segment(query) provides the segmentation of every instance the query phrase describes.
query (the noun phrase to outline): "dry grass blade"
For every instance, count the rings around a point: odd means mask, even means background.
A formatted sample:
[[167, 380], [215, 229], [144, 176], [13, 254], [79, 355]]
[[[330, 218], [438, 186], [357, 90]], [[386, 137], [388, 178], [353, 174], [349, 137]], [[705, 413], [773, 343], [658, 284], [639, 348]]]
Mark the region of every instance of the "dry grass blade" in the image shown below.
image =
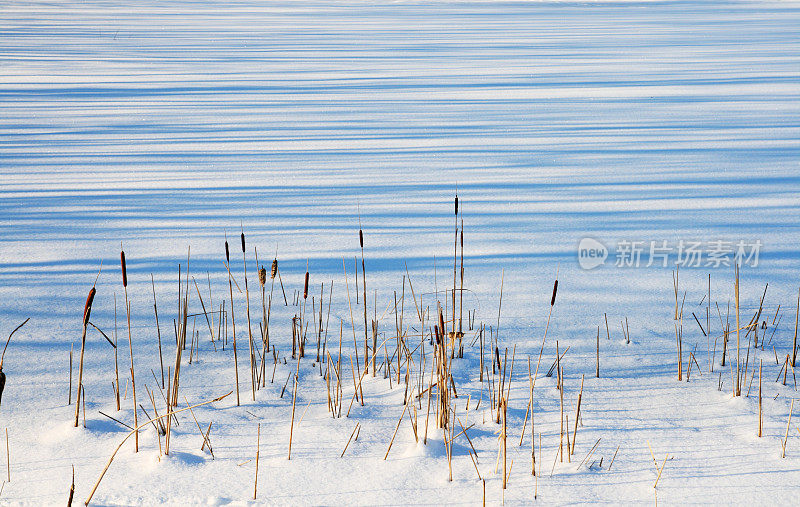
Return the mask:
[[357, 422], [347, 442], [347, 443], [340, 456], [340, 458], [343, 457], [353, 437], [360, 426], [360, 422]]
[[[4, 360], [4, 356], [7, 348], [10, 342], [12, 336], [30, 320], [30, 318], [28, 318], [15, 328], [11, 333], [8, 338], [3, 350], [2, 355], [0, 358], [0, 370], [1, 372]], [[87, 304], [90, 311], [91, 308], [91, 300], [93, 299], [95, 290], [94, 287], [90, 290], [89, 297], [87, 300]], [[88, 320], [88, 318], [85, 319]]]

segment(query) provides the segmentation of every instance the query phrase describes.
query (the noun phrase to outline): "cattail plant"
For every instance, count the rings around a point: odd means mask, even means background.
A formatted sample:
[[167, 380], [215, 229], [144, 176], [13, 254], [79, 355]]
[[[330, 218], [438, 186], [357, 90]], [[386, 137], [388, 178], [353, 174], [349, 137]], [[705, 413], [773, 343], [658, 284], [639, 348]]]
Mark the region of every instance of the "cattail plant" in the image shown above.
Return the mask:
[[[369, 367], [368, 337], [367, 316], [367, 306], [366, 287], [365, 270], [364, 249], [363, 230], [361, 226], [360, 212], [359, 214], [359, 242], [361, 253], [362, 281], [363, 299], [364, 309], [363, 313], [364, 321], [364, 345], [365, 367], [365, 371], [367, 371]], [[357, 274], [356, 279], [357, 281]]]
[[458, 197], [456, 192], [454, 203], [455, 213], [455, 226], [454, 245], [453, 268], [453, 286], [451, 302], [451, 307], [453, 320], [451, 326], [451, 333], [453, 333], [453, 338], [455, 338], [455, 307], [456, 299], [457, 261], [458, 229]]
[[267, 329], [267, 316], [265, 288], [267, 277], [266, 269], [262, 266], [258, 272], [259, 284], [261, 288], [262, 296], [262, 320], [261, 324], [262, 334], [261, 338], [262, 344], [261, 367], [260, 377], [261, 379], [261, 385], [264, 385], [265, 357], [269, 349], [267, 338], [268, 334]]
[[[122, 278], [125, 297], [127, 320], [127, 324], [129, 340], [129, 346], [131, 365], [130, 373], [131, 377], [132, 395], [134, 414], [134, 426], [138, 428], [138, 415], [136, 391], [134, 362], [132, 344], [132, 335], [130, 319], [131, 309], [128, 298], [127, 287], [127, 277], [126, 260], [124, 250], [121, 250], [120, 254]], [[138, 431], [136, 431], [134, 436], [135, 438], [135, 451], [138, 452]]]
[[538, 373], [539, 369], [542, 355], [548, 331], [554, 305], [556, 298], [558, 286], [558, 271], [556, 277], [553, 288], [547, 322], [544, 333], [543, 339], [541, 344], [540, 351], [538, 356], [536, 369], [534, 373], [534, 383]]
[[[89, 291], [85, 305], [83, 316], [83, 328], [81, 342], [81, 349], [79, 361], [79, 366], [77, 390], [76, 401], [76, 407], [74, 421], [74, 427], [78, 427], [80, 407], [81, 391], [83, 368], [83, 363], [85, 350], [86, 334], [91, 312], [94, 296], [95, 298], [96, 290], [94, 286]], [[3, 375], [3, 384], [5, 383], [5, 379]]]
[[229, 245], [226, 237], [225, 242], [225, 250], [227, 265], [230, 297], [231, 323], [233, 335], [234, 366], [235, 376], [237, 407], [240, 403], [238, 371], [238, 361], [236, 337], [236, 331], [234, 314], [234, 310], [232, 288], [232, 275], [230, 271], [230, 260]]
[[[275, 257], [272, 263], [271, 270], [271, 277], [274, 285], [274, 279], [277, 274], [279, 281], [284, 299], [285, 303], [285, 306], [288, 306], [288, 301], [286, 296], [284, 287], [282, 283], [282, 279], [280, 273], [278, 269], [278, 264], [277, 257]], [[277, 248], [276, 250], [276, 256], [277, 254]]]
[[256, 387], [255, 372], [255, 360], [250, 313], [249, 287], [247, 275], [246, 253], [245, 246], [245, 236], [242, 229], [241, 237], [241, 246], [243, 258], [244, 277], [246, 297], [246, 308], [248, 328], [248, 338], [250, 363], [252, 398], [255, 402], [255, 391]]
[[155, 321], [156, 321], [157, 333], [159, 352], [159, 359], [161, 371], [161, 383], [163, 388], [165, 383], [163, 363], [162, 345], [161, 341], [160, 328], [157, 309], [157, 302], [153, 276], [151, 272], [151, 282], [153, 293]]

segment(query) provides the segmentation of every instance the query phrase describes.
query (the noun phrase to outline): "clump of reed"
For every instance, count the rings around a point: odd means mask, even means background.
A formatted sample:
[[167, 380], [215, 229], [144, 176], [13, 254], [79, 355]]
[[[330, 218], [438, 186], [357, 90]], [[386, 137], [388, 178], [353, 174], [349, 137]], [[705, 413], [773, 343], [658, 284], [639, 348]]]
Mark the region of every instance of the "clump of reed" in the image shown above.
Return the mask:
[[[287, 286], [293, 296], [293, 304], [289, 305], [278, 264], [277, 250], [269, 268], [259, 264], [258, 250], [253, 247], [258, 284], [261, 290], [262, 312], [260, 323], [257, 315], [251, 315], [246, 244], [243, 228], [240, 237], [243, 260], [243, 274], [235, 274], [231, 268], [230, 247], [226, 236], [224, 265], [229, 287], [229, 299], [215, 306], [211, 299], [211, 277], [209, 273], [208, 308], [195, 279], [194, 283], [202, 313], [191, 313], [188, 286], [190, 274], [187, 258], [185, 276], [178, 266], [178, 316], [174, 324], [176, 343], [174, 363], [169, 366], [165, 375], [162, 358], [160, 388], [156, 371], [152, 370], [157, 389], [146, 389], [151, 401], [154, 418], [147, 413], [151, 408], [136, 404], [137, 385], [134, 380], [133, 353], [131, 331], [131, 307], [127, 293], [127, 275], [124, 251], [120, 251], [131, 357], [131, 384], [134, 406], [134, 421], [132, 426], [122, 418], [118, 419], [101, 414], [132, 430], [123, 443], [133, 434], [138, 442], [138, 433], [146, 434], [146, 426], [151, 425], [158, 439], [159, 457], [161, 453], [161, 437], [165, 439], [165, 454], [169, 455], [178, 443], [174, 426], [179, 424], [178, 414], [188, 409], [202, 438], [197, 443], [201, 451], [207, 450], [214, 457], [210, 439], [212, 422], [200, 424], [192, 409], [206, 403], [191, 405], [184, 395], [186, 408], [178, 408], [179, 393], [188, 371], [195, 367], [191, 361], [201, 349], [200, 333], [188, 319], [200, 316], [205, 317], [212, 345], [222, 343], [223, 350], [227, 343], [229, 313], [233, 345], [235, 390], [237, 406], [250, 404], [248, 399], [240, 400], [238, 369], [237, 334], [234, 313], [245, 311], [247, 316], [252, 400], [257, 403], [258, 397], [269, 396], [262, 391], [256, 396], [260, 386], [265, 386], [266, 366], [271, 353], [273, 365], [272, 377], [273, 382], [278, 369], [283, 370], [277, 375], [287, 375], [279, 396], [280, 381], [275, 387], [276, 396], [288, 413], [282, 421], [288, 422], [288, 439], [287, 460], [303, 455], [305, 451], [297, 449], [302, 434], [297, 431], [306, 412], [297, 413], [300, 384], [303, 383], [303, 398], [317, 397], [327, 408], [327, 414], [333, 419], [352, 417], [351, 410], [359, 420], [354, 427], [348, 426], [349, 438], [338, 456], [343, 457], [354, 442], [358, 441], [361, 429], [378, 410], [371, 412], [358, 408], [365, 406], [374, 392], [380, 391], [382, 396], [386, 389], [376, 387], [388, 380], [389, 391], [397, 388], [403, 392], [402, 407], [398, 407], [390, 422], [399, 414], [390, 439], [387, 431], [388, 444], [384, 456], [387, 461], [393, 448], [396, 456], [401, 428], [406, 424], [416, 441], [422, 440], [422, 445], [428, 445], [428, 438], [442, 438], [448, 467], [448, 476], [451, 481], [459, 469], [457, 460], [463, 457], [452, 451], [461, 441], [474, 467], [478, 481], [485, 486], [488, 471], [482, 471], [479, 464], [483, 457], [473, 444], [469, 431], [481, 421], [469, 422], [473, 414], [483, 415], [483, 424], [496, 424], [498, 439], [496, 475], [502, 459], [502, 476], [498, 478], [504, 491], [511, 484], [514, 454], [513, 444], [509, 448], [509, 439], [517, 438], [513, 431], [515, 402], [520, 410], [525, 400], [518, 400], [517, 394], [527, 388], [519, 386], [520, 372], [515, 370], [516, 344], [506, 343], [500, 338], [501, 316], [504, 294], [504, 269], [500, 274], [500, 293], [496, 325], [474, 320], [477, 312], [468, 310], [468, 326], [463, 326], [463, 303], [465, 288], [463, 207], [457, 194], [454, 200], [455, 216], [455, 232], [453, 242], [453, 286], [449, 288], [449, 274], [445, 289], [440, 292], [434, 277], [434, 298], [428, 299], [430, 293], [414, 287], [407, 266], [400, 290], [393, 290], [385, 311], [381, 316], [377, 287], [372, 286], [374, 297], [367, 299], [364, 241], [364, 233], [359, 212], [359, 246], [361, 259], [353, 258], [355, 270], [356, 312], [350, 298], [348, 270], [342, 259], [350, 321], [340, 318], [338, 351], [333, 334], [328, 343], [328, 330], [333, 297], [333, 282], [329, 284], [328, 309], [328, 321], [323, 320], [324, 310], [325, 283], [320, 284], [319, 299], [317, 305], [316, 288], [311, 286], [309, 261], [304, 273], [299, 269], [287, 274]], [[570, 459], [578, 451], [577, 434], [583, 426], [584, 412], [592, 408], [587, 402], [593, 398], [588, 395], [597, 384], [586, 383], [581, 368], [594, 369], [596, 379], [600, 377], [600, 326], [583, 335], [589, 346], [594, 345], [594, 366], [589, 355], [585, 364], [573, 364], [572, 359], [577, 353], [567, 356], [568, 350], [581, 350], [572, 343], [572, 349], [562, 341], [555, 341], [555, 358], [548, 347], [546, 362], [552, 361], [552, 366], [541, 376], [546, 378], [555, 375], [555, 392], [548, 395], [559, 406], [551, 411], [553, 424], [559, 416], [557, 443], [552, 431], [553, 444], [549, 449], [555, 449], [552, 474], [558, 462], [575, 464]], [[538, 479], [541, 474], [543, 448], [542, 431], [538, 435], [538, 460], [536, 454], [536, 426], [541, 426], [542, 409], [535, 396], [547, 396], [541, 387], [535, 391], [537, 381], [559, 288], [559, 274], [557, 269], [552, 286], [547, 318], [534, 371], [532, 357], [528, 356], [528, 401], [519, 435], [519, 447], [524, 444], [529, 418], [531, 473], [534, 477], [534, 498], [538, 497]], [[761, 343], [763, 351], [765, 337], [759, 326], [761, 307], [747, 326], [742, 326], [739, 313], [742, 307], [738, 297], [738, 272], [736, 272], [735, 297], [737, 348], [737, 359], [729, 361], [732, 371], [734, 361], [739, 379], [732, 372], [734, 393], [741, 394], [741, 383], [747, 381], [750, 348], [749, 333], [753, 334], [754, 351]], [[677, 269], [674, 276], [676, 352], [679, 380], [703, 374], [695, 352], [689, 345], [696, 330], [693, 325], [683, 327], [683, 304], [680, 300]], [[78, 394], [74, 421], [77, 426], [80, 401], [85, 399], [82, 377], [85, 337], [94, 290], [94, 286], [84, 311], [84, 326], [78, 380]], [[593, 470], [599, 454], [599, 469], [610, 471], [619, 450], [618, 446], [607, 468], [603, 468], [602, 448], [599, 447], [601, 439], [592, 438], [595, 442], [578, 466], [579, 470], [585, 464]], [[710, 349], [711, 345], [712, 323], [710, 318], [711, 294], [709, 276], [705, 328], [701, 319], [692, 311], [693, 316]], [[279, 311], [277, 307], [271, 331], [270, 324], [276, 277], [278, 279], [287, 309]], [[260, 453], [261, 425], [258, 421], [253, 497], [257, 499]], [[159, 347], [159, 358], [163, 357], [155, 285], [151, 274], [153, 289], [153, 303]], [[417, 320], [404, 318], [406, 299], [405, 285], [407, 280]], [[726, 353], [732, 353], [727, 344], [727, 338], [735, 333], [728, 324], [723, 325], [720, 313], [721, 332], [724, 336], [722, 361], [724, 365]], [[759, 437], [763, 429], [761, 371], [763, 363], [759, 366]], [[632, 343], [628, 318], [619, 321], [626, 345]], [[788, 369], [793, 367], [795, 353], [785, 354], [782, 371], [785, 383]], [[316, 354], [306, 354], [306, 338], [317, 341]], [[591, 432], [582, 428], [581, 447], [589, 447]], [[360, 342], [361, 324], [356, 324], [354, 316], [363, 314], [363, 350]], [[654, 488], [658, 485], [666, 460], [660, 466], [656, 463], [657, 476]], [[141, 423], [136, 415], [138, 409], [142, 409], [147, 422]], [[158, 389], [165, 404], [157, 406], [155, 393]], [[287, 329], [289, 319], [282, 320], [282, 312], [292, 316], [291, 330]], [[608, 339], [610, 343], [610, 333], [607, 314], [603, 313]], [[683, 351], [684, 344], [689, 352], [685, 371]], [[352, 344], [344, 329], [347, 323], [352, 331]], [[182, 356], [189, 342], [189, 364]], [[114, 396], [120, 397], [118, 372]], [[570, 377], [566, 377], [565, 356], [569, 363]], [[243, 291], [237, 281], [237, 276], [243, 276]], [[288, 341], [290, 332], [292, 341], [290, 362]], [[287, 388], [291, 394], [291, 402], [283, 396]], [[114, 458], [116, 450], [101, 475], [100, 480]], [[214, 441], [216, 445], [221, 433], [218, 429]], [[235, 296], [232, 290], [233, 285], [237, 287], [239, 295]], [[214, 315], [218, 317], [215, 337]], [[581, 381], [579, 390], [576, 382], [578, 373]], [[478, 388], [470, 382], [479, 378]], [[343, 407], [351, 396], [347, 412]], [[360, 349], [364, 352], [363, 361], [358, 355]], [[755, 372], [754, 368], [749, 380], [752, 384]], [[314, 382], [317, 371], [321, 382]], [[112, 345], [116, 344], [116, 326]], [[595, 334], [595, 343], [591, 343], [591, 334]], [[247, 413], [256, 419], [260, 418], [247, 410]], [[573, 393], [569, 392], [568, 386], [574, 386]], [[607, 365], [603, 375], [609, 376]], [[800, 296], [797, 303], [800, 316]], [[469, 338], [464, 335], [473, 332], [473, 336]], [[394, 324], [386, 322], [394, 317]], [[372, 320], [367, 315], [374, 311]], [[346, 372], [349, 361], [351, 372]], [[313, 400], [308, 400], [307, 411]], [[252, 329], [256, 323], [261, 329]], [[775, 352], [777, 366], [779, 353]], [[220, 428], [218, 420], [213, 427]], [[401, 401], [398, 393], [394, 400]], [[360, 263], [361, 276], [357, 275]], [[715, 361], [710, 360], [709, 370]], [[541, 306], [548, 304], [545, 298]], [[312, 309], [306, 308], [311, 301]], [[778, 316], [776, 311], [773, 327]], [[246, 411], [244, 407], [234, 410]], [[224, 396], [210, 402], [221, 400]]]

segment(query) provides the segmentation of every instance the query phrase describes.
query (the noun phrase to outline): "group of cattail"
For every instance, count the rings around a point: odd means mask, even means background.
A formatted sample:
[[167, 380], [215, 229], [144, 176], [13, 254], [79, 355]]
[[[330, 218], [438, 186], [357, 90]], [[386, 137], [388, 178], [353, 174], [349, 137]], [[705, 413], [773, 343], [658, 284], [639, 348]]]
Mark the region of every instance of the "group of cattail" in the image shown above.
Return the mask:
[[[384, 458], [388, 457], [399, 428], [407, 417], [416, 438], [427, 442], [429, 432], [428, 421], [433, 417], [435, 433], [442, 437], [448, 462], [449, 477], [452, 481], [453, 468], [452, 463], [454, 441], [462, 435], [469, 439], [467, 431], [471, 426], [462, 423], [457, 412], [456, 401], [459, 395], [459, 385], [453, 361], [464, 357], [464, 345], [469, 343], [469, 339], [465, 340], [465, 332], [473, 331], [473, 320], [475, 313], [468, 310], [467, 326], [463, 325], [464, 261], [464, 222], [457, 194], [454, 201], [455, 215], [455, 236], [453, 244], [453, 282], [452, 291], [447, 288], [443, 300], [423, 307], [421, 296], [418, 305], [409, 273], [407, 278], [419, 322], [419, 330], [414, 334], [409, 332], [410, 326], [403, 323], [402, 313], [406, 297], [404, 276], [398, 311], [397, 291], [394, 295], [394, 326], [388, 326], [378, 316], [377, 290], [370, 302], [367, 297], [364, 231], [361, 226], [359, 212], [358, 246], [361, 254], [360, 262], [355, 258], [356, 305], [361, 304], [363, 311], [363, 361], [358, 356], [361, 346], [357, 334], [362, 323], [356, 324], [362, 315], [354, 317], [350, 297], [349, 282], [345, 283], [350, 311], [350, 324], [353, 334], [352, 350], [355, 356], [349, 358], [350, 372], [347, 371], [348, 357], [342, 354], [344, 319], [339, 320], [339, 355], [327, 348], [328, 321], [323, 324], [323, 301], [324, 283], [320, 295], [318, 310], [315, 299], [316, 290], [311, 294], [311, 279], [308, 261], [302, 283], [302, 292], [295, 291], [294, 305], [298, 307], [291, 321], [292, 347], [292, 362], [288, 363], [290, 371], [280, 395], [289, 387], [291, 394], [291, 417], [289, 422], [287, 459], [292, 459], [292, 444], [299, 422], [294, 419], [301, 381], [303, 391], [307, 390], [310, 383], [300, 376], [300, 362], [305, 358], [319, 366], [319, 373], [325, 384], [328, 412], [335, 418], [349, 415], [353, 406], [365, 405], [365, 379], [370, 371], [375, 378], [382, 369], [384, 379], [405, 389], [402, 410]], [[237, 331], [234, 308], [235, 302], [233, 287], [237, 287], [240, 305], [244, 304], [244, 315], [240, 314], [240, 321], [247, 317], [247, 335], [251, 381], [252, 400], [256, 401], [256, 391], [266, 383], [265, 362], [273, 360], [272, 379], [279, 364], [288, 364], [279, 362], [280, 355], [276, 346], [279, 340], [270, 338], [270, 319], [275, 278], [278, 278], [286, 306], [291, 306], [286, 296], [278, 267], [277, 250], [269, 271], [263, 266], [258, 264], [258, 251], [254, 248], [258, 283], [261, 289], [262, 315], [259, 325], [257, 314], [253, 320], [251, 313], [248, 277], [248, 258], [243, 228], [240, 237], [243, 260], [243, 292], [234, 275], [227, 236], [224, 243], [225, 253], [225, 266], [229, 288], [229, 301], [227, 307], [223, 302], [218, 313], [220, 329], [225, 329], [225, 344], [227, 340], [227, 319], [229, 313], [232, 331], [233, 361], [233, 380], [237, 406], [248, 401], [241, 398], [240, 394]], [[168, 367], [167, 386], [163, 386], [165, 377], [162, 359], [162, 388], [165, 394], [166, 409], [162, 411], [156, 408], [155, 396], [148, 390], [154, 413], [152, 419], [145, 410], [146, 422], [139, 424], [138, 410], [146, 408], [137, 404], [137, 385], [135, 377], [133, 342], [131, 320], [131, 304], [128, 297], [128, 277], [125, 252], [120, 250], [121, 271], [126, 311], [130, 358], [130, 382], [133, 406], [133, 427], [117, 419], [111, 418], [130, 428], [137, 452], [139, 448], [139, 431], [152, 422], [157, 429], [159, 449], [161, 453], [161, 438], [164, 437], [164, 454], [169, 454], [173, 424], [178, 422], [176, 415], [187, 409], [179, 407], [183, 353], [190, 340], [190, 362], [194, 345], [194, 331], [189, 332], [189, 275], [188, 258], [185, 273], [185, 285], [182, 284], [180, 265], [178, 282], [179, 290], [178, 317], [175, 324], [176, 344], [174, 363]], [[514, 370], [516, 346], [503, 347], [499, 338], [500, 316], [503, 300], [504, 271], [500, 276], [500, 302], [496, 327], [488, 326], [479, 322], [474, 330], [475, 342], [480, 340], [480, 354], [476, 361], [479, 365], [479, 372], [475, 377], [480, 379], [480, 399], [473, 406], [476, 411], [483, 402], [489, 404], [489, 413], [493, 423], [500, 425], [498, 456], [502, 456], [503, 469], [502, 482], [503, 490], [507, 487], [510, 475], [510, 467], [508, 461], [509, 415], [512, 382], [515, 378]], [[547, 376], [551, 376], [555, 372], [559, 401], [560, 422], [559, 440], [556, 458], [570, 463], [575, 451], [583, 398], [584, 381], [582, 376], [574, 413], [564, 404], [564, 369], [563, 358], [566, 353], [556, 341], [555, 348], [556, 354]], [[529, 398], [519, 442], [522, 446], [530, 414], [531, 473], [539, 478], [539, 471], [536, 462], [534, 420], [534, 391], [556, 302], [559, 285], [558, 272], [556, 272], [539, 354], [534, 372], [529, 357], [528, 362]], [[82, 334], [78, 370], [74, 425], [78, 427], [81, 401], [85, 401], [85, 392], [83, 383], [87, 328], [91, 325], [90, 316], [97, 291], [93, 285], [87, 297], [83, 317]], [[743, 369], [739, 366], [742, 347], [740, 330], [750, 332], [753, 328], [753, 321], [747, 326], [739, 326], [738, 271], [735, 286], [736, 298], [737, 372], [734, 378], [734, 392], [741, 396], [742, 376], [747, 380], [748, 370], [746, 361]], [[679, 377], [683, 374], [683, 343], [684, 337], [682, 325], [683, 306], [678, 304], [678, 278], [675, 272], [674, 281], [676, 329]], [[211, 454], [211, 424], [204, 430], [196, 417], [195, 422], [202, 436], [202, 449], [207, 449]], [[259, 424], [255, 460], [256, 466], [253, 496], [257, 498], [258, 486], [258, 462], [260, 454], [260, 439], [261, 429]], [[196, 315], [205, 315], [213, 342], [214, 338], [213, 323], [200, 294], [200, 289], [195, 281], [198, 296], [204, 312]], [[600, 377], [600, 330], [598, 325], [597, 334], [595, 369], [596, 377]], [[343, 456], [352, 442], [357, 441], [362, 425], [356, 424], [341, 454]], [[469, 457], [473, 462], [479, 480], [485, 484], [478, 467], [478, 456], [470, 441]], [[316, 333], [317, 348], [316, 355], [306, 350], [306, 338]], [[796, 354], [796, 350], [786, 356], [784, 373], [793, 368]], [[761, 398], [761, 376], [759, 367], [759, 437], [762, 433]], [[0, 357], [0, 402], [5, 382], [5, 375], [2, 370], [3, 361]], [[352, 396], [349, 407], [344, 411], [346, 401], [345, 390], [352, 387]], [[622, 327], [626, 342], [631, 342], [626, 318]], [[118, 371], [115, 389], [118, 411], [120, 384]], [[727, 350], [727, 338], [734, 333], [726, 326], [724, 346]], [[693, 363], [700, 369], [693, 352], [689, 359], [689, 369]], [[158, 326], [158, 311], [155, 301], [155, 285], [153, 281], [154, 307]], [[184, 396], [188, 410], [203, 404], [190, 405]], [[468, 394], [466, 405], [468, 411], [472, 394]], [[424, 431], [418, 417], [418, 412], [424, 419]], [[706, 330], [695, 315], [696, 321], [706, 335]], [[488, 353], [491, 369], [486, 361], [484, 348]], [[370, 320], [371, 306], [375, 309], [375, 316]], [[159, 359], [162, 357], [159, 328]], [[240, 328], [238, 332], [239, 341], [243, 335], [244, 330]], [[414, 337], [420, 340], [418, 344], [410, 343]], [[541, 462], [541, 432], [539, 438], [539, 449]], [[606, 316], [606, 329], [610, 340], [608, 321]], [[484, 401], [484, 391], [488, 392], [488, 402]], [[217, 311], [211, 303], [211, 316]], [[800, 295], [798, 301], [798, 315], [800, 315]], [[209, 298], [212, 283], [209, 278]], [[597, 445], [596, 443], [587, 457], [591, 455]], [[359, 263], [361, 271], [360, 281], [358, 273]], [[427, 395], [427, 408], [423, 400]], [[332, 283], [330, 288], [332, 299], [333, 289]], [[329, 314], [331, 305], [329, 298], [328, 305]], [[72, 401], [72, 389], [70, 389], [70, 401]], [[545, 367], [551, 360], [546, 358]], [[753, 320], [758, 324], [758, 315]], [[687, 381], [690, 371], [686, 371]], [[348, 272], [345, 267], [345, 280]], [[218, 401], [221, 397], [210, 401]]]

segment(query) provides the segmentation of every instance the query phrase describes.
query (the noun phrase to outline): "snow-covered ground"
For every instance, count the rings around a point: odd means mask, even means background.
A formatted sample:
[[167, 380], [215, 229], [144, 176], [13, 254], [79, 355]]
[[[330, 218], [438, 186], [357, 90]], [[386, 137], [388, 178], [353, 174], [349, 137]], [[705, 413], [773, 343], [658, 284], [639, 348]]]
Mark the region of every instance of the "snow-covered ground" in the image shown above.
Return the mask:
[[[252, 500], [258, 422], [261, 426], [258, 501], [285, 504], [384, 504], [481, 503], [483, 491], [463, 434], [454, 440], [451, 483], [442, 436], [431, 417], [428, 445], [417, 444], [408, 416], [401, 423], [387, 460], [383, 458], [403, 408], [404, 387], [379, 376], [364, 378], [365, 406], [355, 403], [348, 417], [330, 417], [325, 384], [312, 357], [301, 362], [291, 461], [287, 460], [292, 384], [279, 396], [290, 371], [292, 301], [308, 266], [314, 307], [334, 282], [327, 343], [344, 331], [342, 372], [348, 380], [353, 335], [346, 291], [352, 299], [356, 336], [363, 336], [363, 299], [354, 301], [359, 217], [364, 231], [368, 300], [390, 355], [395, 341], [394, 291], [405, 290], [404, 325], [410, 335], [420, 332], [409, 276], [419, 303], [435, 312], [436, 292], [453, 286], [453, 195], [458, 191], [464, 223], [465, 311], [499, 332], [500, 349], [517, 347], [509, 405], [509, 480], [503, 496], [497, 437], [483, 385], [477, 379], [479, 348], [467, 331], [465, 358], [454, 362], [455, 408], [475, 448], [488, 502], [545, 503], [654, 503], [654, 484], [667, 455], [656, 489], [660, 503], [795, 503], [800, 491], [800, 402], [794, 411], [784, 459], [781, 455], [795, 382], [773, 382], [793, 344], [800, 258], [800, 4], [793, 2], [559, 2], [355, 1], [87, 2], [4, 2], [0, 14], [0, 338], [30, 317], [8, 346], [3, 365], [7, 380], [0, 408], [0, 452], [8, 429], [11, 482], [0, 457], [1, 503], [64, 504], [75, 466], [75, 502], [85, 500], [126, 429], [98, 412], [133, 423], [131, 392], [117, 412], [112, 396], [113, 348], [90, 327], [85, 364], [86, 428], [73, 429], [68, 396], [70, 345], [80, 348], [82, 306], [103, 260], [91, 322], [111, 334], [116, 296], [121, 376], [130, 365], [118, 253], [121, 241], [127, 255], [138, 400], [152, 416], [145, 390], [161, 379], [150, 274], [157, 293], [165, 366], [174, 362], [178, 263], [195, 277], [204, 299], [210, 282], [215, 307], [228, 295], [223, 242], [228, 235], [234, 277], [244, 285], [238, 234], [246, 230], [253, 325], [262, 317], [253, 246], [267, 268], [276, 251], [290, 306], [275, 298], [269, 332], [284, 362], [251, 401], [244, 295], [235, 291], [242, 407], [231, 397], [193, 412], [204, 429], [211, 422], [212, 459], [190, 414], [179, 413], [169, 457], [161, 456], [153, 427], [141, 431], [139, 454], [126, 442], [92, 499], [101, 504], [228, 504]], [[720, 367], [721, 335], [729, 303], [733, 330], [733, 268], [728, 266], [681, 267], [684, 367], [696, 355], [690, 382], [678, 382], [672, 273], [680, 242], [700, 241], [705, 255], [714, 241], [760, 245], [758, 262], [741, 267], [741, 319], [750, 321], [769, 282], [763, 308], [770, 345], [748, 354], [749, 371], [763, 359], [764, 437], [758, 438], [757, 382], [733, 398], [729, 363]], [[564, 355], [564, 403], [572, 425], [582, 375], [586, 375], [573, 463], [553, 463], [559, 440], [560, 401], [554, 378], [539, 372], [534, 397], [538, 482], [530, 475], [530, 428], [518, 446], [529, 395], [527, 361], [537, 362], [556, 271], [560, 283], [541, 363], [548, 370], [558, 345]], [[180, 387], [181, 406], [220, 396], [234, 388], [232, 350], [214, 350], [203, 313], [189, 323], [199, 332], [199, 361], [184, 356]], [[609, 248], [605, 266], [583, 271], [578, 264], [578, 243], [592, 237]], [[626, 241], [644, 247], [640, 267], [616, 267]], [[667, 268], [648, 264], [651, 241], [671, 247]], [[597, 326], [600, 330], [601, 379], [594, 378]], [[339, 457], [356, 423], [362, 428], [343, 458]], [[343, 384], [345, 410], [354, 392], [351, 379]], [[192, 284], [190, 312], [203, 312]], [[627, 317], [632, 343], [626, 343], [620, 325]], [[592, 458], [577, 466], [600, 438]], [[691, 313], [711, 332], [705, 338]], [[706, 319], [710, 273], [712, 306]]]

